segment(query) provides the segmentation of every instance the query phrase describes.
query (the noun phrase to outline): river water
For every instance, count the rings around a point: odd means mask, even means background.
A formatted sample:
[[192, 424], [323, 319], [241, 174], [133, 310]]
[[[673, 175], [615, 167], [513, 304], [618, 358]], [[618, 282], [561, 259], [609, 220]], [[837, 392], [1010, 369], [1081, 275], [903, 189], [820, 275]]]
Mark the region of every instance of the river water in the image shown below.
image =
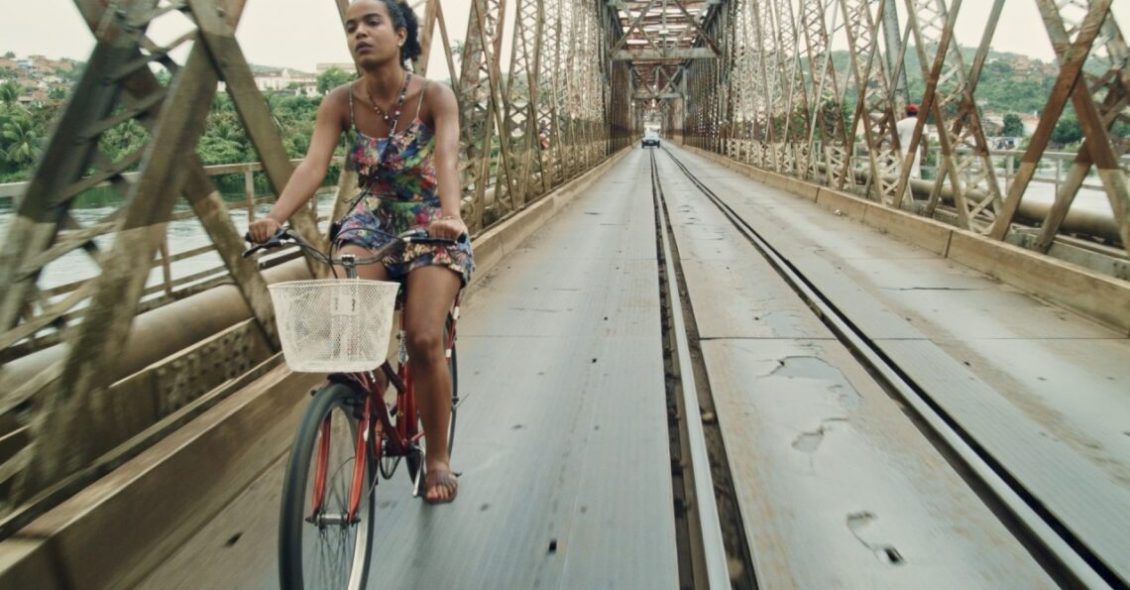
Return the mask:
[[[47, 289], [95, 277], [98, 273], [98, 266], [86, 252], [80, 249], [69, 253], [50, 263], [45, 267], [38, 283], [39, 289]], [[211, 244], [211, 240], [198, 219], [192, 218], [171, 222], [168, 227], [169, 250], [171, 255]], [[223, 266], [218, 254], [212, 251], [172, 263], [172, 279]], [[84, 227], [94, 224], [114, 212], [118, 207], [73, 208], [70, 212], [77, 222]], [[14, 209], [0, 209], [0, 244], [6, 243], [8, 230], [15, 218]], [[243, 233], [247, 226], [247, 210], [230, 210], [231, 219], [239, 232]], [[318, 195], [318, 210], [323, 216], [332, 211], [333, 191]], [[113, 244], [113, 234], [96, 237], [95, 242], [101, 251], [108, 252]], [[146, 285], [159, 284], [163, 279], [163, 270], [158, 266], [151, 271]], [[269, 210], [269, 205], [261, 205], [255, 209], [259, 218]], [[190, 211], [188, 204], [179, 203], [174, 212]]]

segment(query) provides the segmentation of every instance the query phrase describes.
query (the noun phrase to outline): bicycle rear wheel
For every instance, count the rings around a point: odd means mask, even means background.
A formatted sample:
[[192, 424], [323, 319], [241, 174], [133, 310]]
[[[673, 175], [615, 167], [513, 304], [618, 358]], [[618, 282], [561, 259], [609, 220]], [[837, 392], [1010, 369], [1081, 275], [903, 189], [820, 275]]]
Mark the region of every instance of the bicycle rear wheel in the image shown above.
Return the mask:
[[[356, 462], [357, 426], [363, 398], [348, 385], [333, 383], [316, 392], [302, 419], [291, 453], [284, 482], [280, 521], [279, 554], [280, 586], [285, 589], [345, 588], [359, 590], [365, 587], [369, 570], [369, 556], [373, 540], [375, 505], [375, 459], [368, 452], [362, 483], [363, 493], [357, 515], [353, 522], [348, 522], [349, 497]], [[324, 494], [319, 511], [313, 512], [320, 448], [328, 451], [324, 467]]]

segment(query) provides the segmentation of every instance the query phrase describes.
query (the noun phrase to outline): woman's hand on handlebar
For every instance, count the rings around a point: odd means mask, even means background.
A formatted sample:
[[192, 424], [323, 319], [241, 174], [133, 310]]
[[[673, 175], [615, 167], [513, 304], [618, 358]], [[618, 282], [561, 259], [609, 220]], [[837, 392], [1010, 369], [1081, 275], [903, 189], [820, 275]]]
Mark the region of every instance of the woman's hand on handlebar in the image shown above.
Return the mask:
[[260, 244], [268, 240], [278, 232], [281, 226], [280, 222], [270, 217], [264, 217], [264, 218], [256, 220], [249, 224], [247, 234], [251, 241], [256, 244]]
[[467, 235], [468, 231], [467, 227], [461, 218], [454, 216], [443, 216], [432, 221], [428, 227], [428, 233], [431, 237], [456, 240]]

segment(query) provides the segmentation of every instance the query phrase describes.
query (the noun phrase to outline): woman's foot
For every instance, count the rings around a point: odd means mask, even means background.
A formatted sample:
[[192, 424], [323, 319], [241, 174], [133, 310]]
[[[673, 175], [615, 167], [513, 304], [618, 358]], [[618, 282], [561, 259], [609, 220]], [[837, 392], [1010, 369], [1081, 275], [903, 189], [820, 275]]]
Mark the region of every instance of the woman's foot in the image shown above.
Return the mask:
[[458, 479], [447, 465], [440, 465], [427, 470], [425, 476], [425, 489], [424, 500], [430, 504], [448, 503], [454, 500], [458, 491]]

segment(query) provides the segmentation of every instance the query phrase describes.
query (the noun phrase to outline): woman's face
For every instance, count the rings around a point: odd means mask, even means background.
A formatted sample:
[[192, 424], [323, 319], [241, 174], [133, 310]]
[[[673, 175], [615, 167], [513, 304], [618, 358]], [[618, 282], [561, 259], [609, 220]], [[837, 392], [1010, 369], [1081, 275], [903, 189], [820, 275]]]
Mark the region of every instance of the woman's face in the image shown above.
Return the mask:
[[362, 0], [348, 5], [345, 27], [349, 46], [354, 59], [359, 66], [382, 63], [390, 59], [399, 63], [400, 47], [407, 33], [404, 29], [397, 30], [384, 2], [373, 0]]

